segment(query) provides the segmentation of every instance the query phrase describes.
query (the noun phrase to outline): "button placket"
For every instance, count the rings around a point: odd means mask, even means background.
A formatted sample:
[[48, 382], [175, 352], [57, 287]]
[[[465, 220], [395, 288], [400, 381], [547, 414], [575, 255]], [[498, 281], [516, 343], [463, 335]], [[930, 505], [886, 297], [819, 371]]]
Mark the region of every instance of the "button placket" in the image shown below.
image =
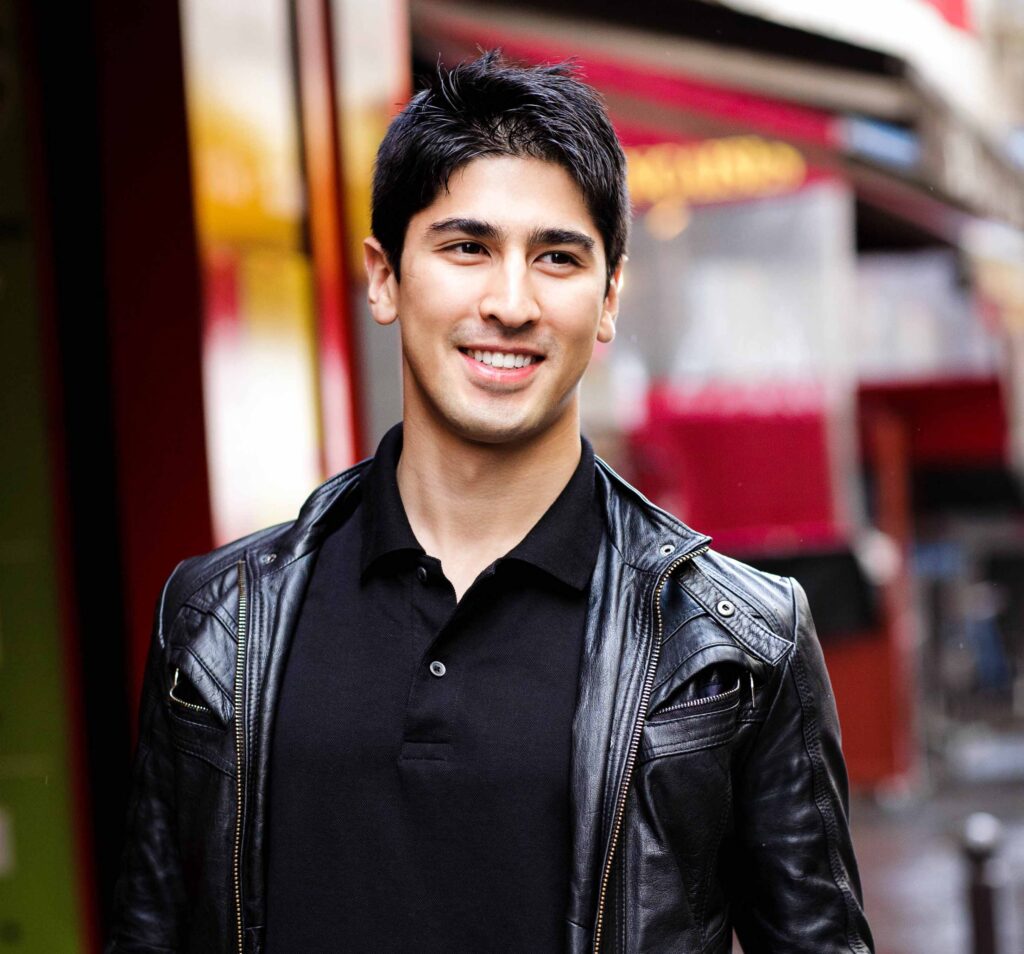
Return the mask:
[[407, 701], [401, 759], [438, 760], [451, 744], [460, 679], [447, 655], [450, 650], [451, 628], [456, 610], [453, 594], [445, 584], [443, 571], [427, 559], [417, 562], [413, 569], [410, 595], [414, 610], [414, 651], [418, 657], [412, 675], [412, 687]]

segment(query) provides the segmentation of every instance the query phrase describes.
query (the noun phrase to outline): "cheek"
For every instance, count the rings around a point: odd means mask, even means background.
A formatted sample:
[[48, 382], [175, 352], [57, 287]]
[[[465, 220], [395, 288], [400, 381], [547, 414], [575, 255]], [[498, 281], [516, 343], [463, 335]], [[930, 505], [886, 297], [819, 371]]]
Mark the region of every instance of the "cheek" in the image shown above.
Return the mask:
[[410, 335], [421, 349], [447, 349], [456, 338], [458, 331], [476, 318], [480, 314], [475, 299], [468, 295], [464, 285], [448, 281], [435, 284], [416, 297], [412, 314], [415, 320], [411, 322]]
[[547, 314], [550, 318], [549, 326], [556, 340], [561, 340], [565, 349], [583, 353], [585, 357], [594, 346], [604, 309], [592, 300], [582, 304], [577, 300], [565, 303], [566, 307], [559, 309], [552, 308]]
[[597, 280], [596, 276], [581, 277], [575, 281], [555, 281], [537, 291], [546, 314], [563, 326], [569, 325], [591, 327], [596, 330], [597, 323], [603, 311], [605, 300], [603, 279]]
[[477, 301], [486, 288], [486, 277], [482, 268], [456, 267], [439, 263], [437, 267], [420, 269], [408, 291], [409, 297], [416, 302], [417, 310], [428, 312], [436, 318], [445, 316], [458, 317], [458, 313]]

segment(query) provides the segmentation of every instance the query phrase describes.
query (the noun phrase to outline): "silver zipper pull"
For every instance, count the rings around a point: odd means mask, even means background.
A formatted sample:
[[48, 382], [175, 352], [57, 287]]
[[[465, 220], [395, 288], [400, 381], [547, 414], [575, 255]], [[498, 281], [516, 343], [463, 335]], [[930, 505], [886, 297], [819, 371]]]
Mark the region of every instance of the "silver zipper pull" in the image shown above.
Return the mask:
[[180, 672], [179, 668], [175, 668], [174, 672], [172, 685], [169, 691], [169, 696], [175, 703], [198, 712], [205, 712], [209, 711], [206, 706], [187, 701], [174, 693], [178, 686]]
[[755, 699], [755, 685], [754, 680], [753, 673], [748, 671], [748, 675], [750, 684], [751, 700], [751, 707], [754, 708], [756, 700]]

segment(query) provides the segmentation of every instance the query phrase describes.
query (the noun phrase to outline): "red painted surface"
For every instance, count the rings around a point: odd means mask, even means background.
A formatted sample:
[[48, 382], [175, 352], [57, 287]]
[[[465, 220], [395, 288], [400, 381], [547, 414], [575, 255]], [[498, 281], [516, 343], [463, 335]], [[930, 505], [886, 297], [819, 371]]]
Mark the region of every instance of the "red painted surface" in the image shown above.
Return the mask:
[[691, 397], [658, 385], [650, 391], [647, 424], [630, 437], [640, 488], [686, 521], [715, 537], [716, 545], [728, 549], [789, 550], [833, 544], [840, 539], [829, 459], [827, 425], [824, 407], [813, 394], [795, 395], [795, 407], [772, 402], [762, 409], [727, 391], [705, 391]]
[[866, 434], [871, 453], [870, 462], [874, 475], [876, 525], [895, 543], [901, 557], [896, 573], [882, 589], [883, 613], [882, 641], [876, 648], [873, 659], [880, 679], [874, 700], [878, 718], [884, 719], [888, 749], [875, 749], [875, 756], [888, 760], [888, 782], [892, 785], [909, 787], [918, 776], [920, 756], [917, 733], [918, 616], [913, 599], [910, 555], [913, 539], [910, 427], [897, 415], [883, 411], [872, 415], [867, 421]]
[[194, 227], [178, 14], [175, 4], [148, 4], [128, 15], [115, 0], [107, 0], [99, 5], [102, 49], [99, 64], [103, 185], [106, 213], [105, 246], [118, 471], [126, 617], [132, 630], [129, 657], [133, 700], [138, 700], [154, 607], [164, 581], [179, 559], [213, 547], [207, 474], [201, 366], [201, 299], [199, 258]]
[[895, 415], [906, 424], [910, 464], [1000, 466], [1007, 461], [1009, 430], [1006, 407], [1001, 384], [996, 378], [965, 378], [902, 382], [882, 385], [861, 385], [858, 397], [862, 426], [862, 444], [869, 457], [875, 452], [864, 428], [880, 413]]
[[855, 634], [828, 642], [824, 649], [826, 661], [839, 715], [843, 736], [843, 750], [852, 787], [870, 789], [891, 781], [894, 776], [897, 763], [897, 742], [893, 732], [891, 699], [901, 690], [893, 682], [888, 633], [884, 630]]
[[973, 31], [973, 25], [969, 7], [968, 0], [921, 0], [926, 4], [936, 9], [947, 22], [960, 29], [967, 31]]
[[357, 461], [363, 446], [357, 403], [359, 395], [344, 249], [342, 193], [334, 74], [331, 51], [330, 9], [326, 0], [295, 4], [303, 144], [316, 295], [321, 405], [323, 468], [326, 473], [338, 472]]
[[227, 248], [210, 248], [203, 257], [204, 335], [212, 335], [236, 329], [240, 323], [238, 259], [235, 251]]

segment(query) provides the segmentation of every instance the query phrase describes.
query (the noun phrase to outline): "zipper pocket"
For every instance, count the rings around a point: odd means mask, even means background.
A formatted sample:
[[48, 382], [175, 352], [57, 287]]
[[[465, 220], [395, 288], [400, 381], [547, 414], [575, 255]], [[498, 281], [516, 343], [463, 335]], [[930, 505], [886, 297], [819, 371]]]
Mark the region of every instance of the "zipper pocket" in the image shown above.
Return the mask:
[[175, 691], [177, 689], [180, 676], [180, 669], [176, 666], [173, 676], [172, 684], [168, 692], [168, 697], [175, 703], [180, 706], [190, 710], [207, 714], [211, 714], [211, 709], [207, 706], [187, 701], [176, 694]]
[[740, 693], [742, 686], [742, 678], [738, 678], [735, 686], [730, 689], [708, 696], [693, 699], [657, 710], [652, 716], [655, 717], [675, 711], [699, 708], [730, 699]]

